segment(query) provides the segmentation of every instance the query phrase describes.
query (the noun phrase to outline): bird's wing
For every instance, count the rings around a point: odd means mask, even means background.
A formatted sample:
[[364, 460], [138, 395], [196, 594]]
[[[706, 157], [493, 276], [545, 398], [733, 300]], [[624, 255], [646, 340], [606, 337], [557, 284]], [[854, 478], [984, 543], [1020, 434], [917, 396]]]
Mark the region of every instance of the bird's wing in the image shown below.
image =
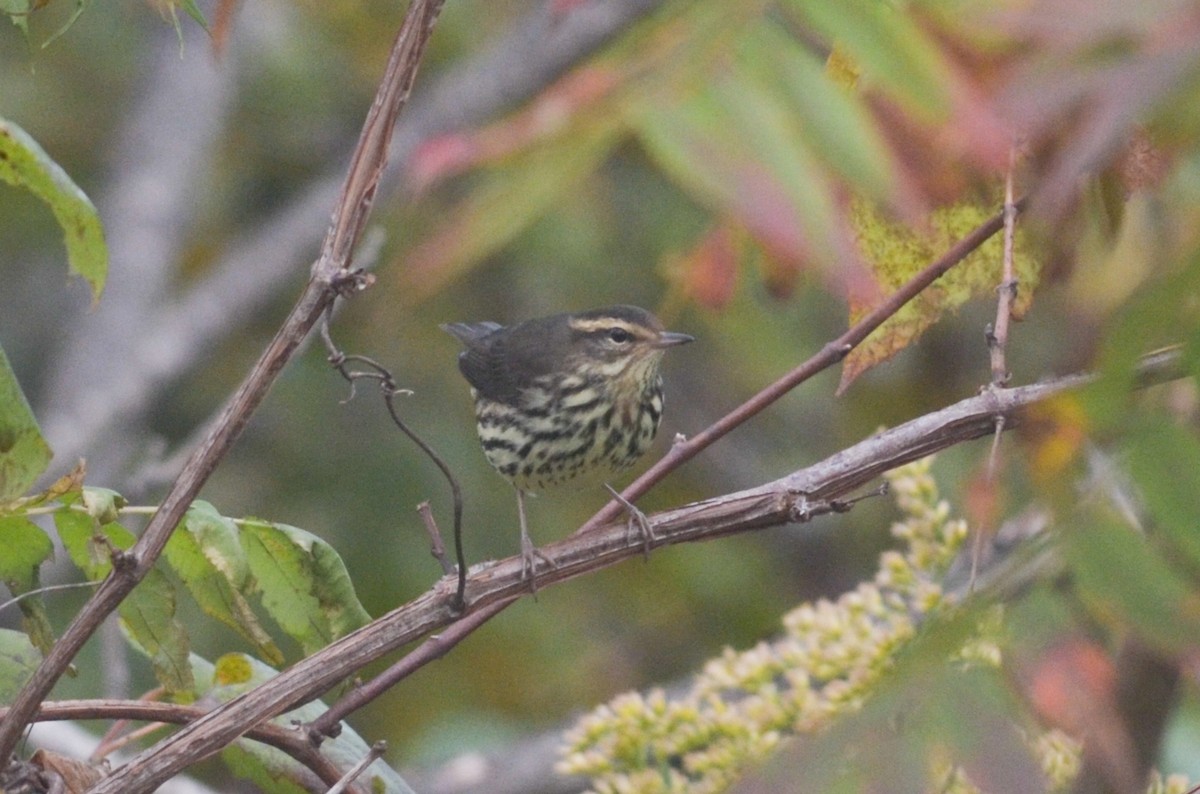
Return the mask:
[[453, 323], [442, 325], [442, 329], [459, 339], [465, 348], [458, 356], [459, 369], [468, 382], [483, 396], [495, 400], [510, 401], [515, 398], [517, 387], [504, 363], [505, 335], [494, 333], [504, 328], [500, 324], [492, 322], [474, 323]]

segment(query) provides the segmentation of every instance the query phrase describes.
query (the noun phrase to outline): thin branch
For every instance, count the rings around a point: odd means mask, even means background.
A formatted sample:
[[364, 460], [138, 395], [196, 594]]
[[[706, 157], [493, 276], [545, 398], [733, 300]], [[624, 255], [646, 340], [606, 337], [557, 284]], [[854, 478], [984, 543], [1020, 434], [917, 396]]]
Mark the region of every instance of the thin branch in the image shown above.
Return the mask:
[[[33, 722], [108, 719], [123, 719], [186, 725], [199, 719], [209, 712], [200, 707], [150, 701], [138, 701], [119, 699], [85, 699], [79, 700], [48, 702], [41, 705], [35, 713]], [[335, 785], [342, 777], [343, 772], [313, 748], [302, 734], [290, 728], [266, 723], [250, 728], [243, 733], [245, 737], [281, 750], [316, 774], [327, 786]], [[13, 709], [0, 708], [0, 719], [7, 718]]]
[[987, 335], [990, 356], [992, 385], [1002, 386], [1007, 384], [1011, 376], [1007, 369], [1006, 352], [1013, 305], [1016, 299], [1019, 285], [1014, 269], [1014, 245], [1016, 220], [1019, 211], [1014, 200], [1014, 175], [1017, 157], [1017, 146], [1015, 142], [1010, 148], [1009, 162], [1005, 182], [1005, 201], [1003, 211], [1004, 232], [1003, 237], [1002, 278], [998, 288], [997, 313], [995, 323]]
[[[1018, 151], [1015, 140], [1010, 146], [1008, 166], [1005, 179], [1005, 196], [1003, 212], [1004, 227], [1001, 281], [997, 289], [998, 294], [996, 320], [985, 331], [989, 351], [991, 370], [991, 388], [1004, 387], [1012, 376], [1007, 367], [1006, 353], [1013, 305], [1017, 297], [1018, 285], [1014, 268], [1014, 251], [1015, 229], [1018, 210], [1014, 202], [1014, 180]], [[1004, 430], [1004, 418], [999, 416], [995, 419], [995, 430], [987, 464], [987, 480], [989, 488], [994, 486], [999, 464], [1001, 438]], [[974, 582], [983, 548], [984, 536], [991, 528], [977, 525], [973, 530], [973, 539], [971, 547], [971, 581]]]
[[[0, 759], [10, 758], [28, 721], [90, 636], [152, 568], [171, 534], [206, 480], [239, 436], [278, 375], [331, 301], [337, 296], [339, 280], [350, 265], [350, 257], [373, 199], [395, 117], [406, 98], [443, 0], [413, 0], [396, 40], [378, 96], [367, 117], [350, 173], [331, 222], [326, 241], [307, 286], [276, 335], [220, 415], [218, 420], [191, 456], [136, 543], [127, 554], [133, 564], [120, 566], [114, 556], [112, 573], [80, 611], [16, 697], [0, 726]], [[130, 788], [112, 788], [104, 780], [94, 788], [96, 792], [131, 792]]]
[[[519, 555], [473, 569], [467, 581], [467, 615], [456, 612], [453, 580], [443, 578], [433, 589], [284, 670], [268, 682], [234, 698], [114, 772], [92, 794], [147, 791], [191, 763], [221, 749], [245, 730], [316, 698], [368, 664], [429, 633], [456, 622], [468, 627], [470, 617], [488, 609], [498, 614], [504, 604], [529, 593]], [[802, 522], [845, 507], [839, 500], [887, 470], [951, 446], [992, 433], [996, 414], [1007, 416], [1006, 428], [1019, 426], [1023, 408], [1088, 383], [1090, 376], [1077, 375], [1017, 388], [990, 391], [883, 432], [810, 467], [752, 489], [709, 499], [649, 516], [656, 547], [711, 539], [777, 525]], [[553, 564], [538, 579], [544, 588], [642, 555], [642, 537], [628, 533], [622, 521], [540, 547]], [[1163, 357], [1157, 370], [1142, 377], [1152, 378], [1175, 372], [1179, 361]], [[409, 671], [419, 668], [418, 660], [408, 663]]]
[[428, 500], [417, 504], [417, 511], [429, 536], [431, 545], [431, 554], [441, 567], [444, 575], [451, 575], [455, 569], [454, 565], [446, 555], [445, 546]]
[[37, 588], [18, 594], [6, 601], [0, 603], [0, 611], [17, 604], [24, 599], [33, 596], [40, 596], [47, 593], [90, 587], [93, 587], [101, 583], [98, 581], [86, 581], [82, 582], [67, 583], [55, 585], [50, 585]]
[[[798, 385], [841, 360], [876, 328], [948, 270], [960, 262], [1003, 227], [1005, 215], [1003, 211], [978, 227], [955, 244], [947, 253], [924, 269], [841, 336], [824, 346], [820, 352], [761, 391], [697, 435], [673, 445], [668, 453], [623, 491], [622, 496], [632, 503], [667, 475], [736, 428], [778, 400]], [[577, 532], [586, 533], [614, 519], [624, 508], [614, 499], [586, 522]], [[1027, 199], [1023, 198], [1013, 204], [1014, 210], [1019, 211], [1024, 208]]]
[[445, 630], [428, 638], [418, 649], [406, 655], [398, 662], [366, 684], [357, 687], [306, 726], [310, 739], [315, 744], [320, 744], [326, 736], [335, 737], [340, 733], [340, 722], [350, 714], [369, 703], [395, 684], [429, 662], [442, 657], [466, 637], [516, 600], [515, 598], [499, 601], [485, 608], [472, 613], [452, 624]]

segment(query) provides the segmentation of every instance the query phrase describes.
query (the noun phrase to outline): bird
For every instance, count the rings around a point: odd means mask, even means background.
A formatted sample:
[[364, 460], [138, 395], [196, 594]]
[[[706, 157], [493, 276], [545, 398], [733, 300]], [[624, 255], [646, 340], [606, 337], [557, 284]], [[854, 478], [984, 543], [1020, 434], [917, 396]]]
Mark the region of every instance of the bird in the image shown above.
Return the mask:
[[634, 306], [620, 305], [572, 313], [560, 313], [503, 326], [495, 322], [449, 323], [439, 326], [462, 343], [457, 366], [471, 387], [478, 435], [487, 462], [516, 489], [523, 577], [536, 593], [536, 558], [551, 562], [537, 551], [529, 535], [525, 506], [525, 495], [566, 487], [604, 486], [625, 506], [641, 528], [648, 547], [651, 537], [645, 517], [611, 488], [609, 479], [633, 465], [649, 448], [660, 424], [664, 405], [660, 364], [666, 350], [695, 340], [691, 335], [670, 331], [649, 311]]

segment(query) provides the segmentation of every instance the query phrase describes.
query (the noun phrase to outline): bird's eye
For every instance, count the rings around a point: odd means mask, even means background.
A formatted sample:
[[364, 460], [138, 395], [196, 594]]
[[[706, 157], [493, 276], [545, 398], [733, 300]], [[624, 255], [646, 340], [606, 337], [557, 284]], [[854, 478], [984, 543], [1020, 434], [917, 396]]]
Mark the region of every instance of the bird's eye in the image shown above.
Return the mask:
[[607, 330], [607, 337], [613, 342], [619, 344], [625, 344], [632, 340], [632, 336], [628, 330], [620, 327], [613, 327]]

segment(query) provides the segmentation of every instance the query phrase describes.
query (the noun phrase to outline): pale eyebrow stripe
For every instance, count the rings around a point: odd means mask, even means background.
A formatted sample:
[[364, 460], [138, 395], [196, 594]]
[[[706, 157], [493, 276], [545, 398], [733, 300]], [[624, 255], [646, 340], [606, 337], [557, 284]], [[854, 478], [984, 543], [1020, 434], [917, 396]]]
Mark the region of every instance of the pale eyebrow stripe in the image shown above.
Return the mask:
[[573, 330], [583, 333], [591, 333], [605, 330], [616, 327], [621, 328], [632, 334], [636, 338], [642, 339], [651, 338], [653, 334], [647, 334], [643, 327], [617, 318], [600, 318], [596, 319], [579, 319], [570, 321], [570, 326]]

